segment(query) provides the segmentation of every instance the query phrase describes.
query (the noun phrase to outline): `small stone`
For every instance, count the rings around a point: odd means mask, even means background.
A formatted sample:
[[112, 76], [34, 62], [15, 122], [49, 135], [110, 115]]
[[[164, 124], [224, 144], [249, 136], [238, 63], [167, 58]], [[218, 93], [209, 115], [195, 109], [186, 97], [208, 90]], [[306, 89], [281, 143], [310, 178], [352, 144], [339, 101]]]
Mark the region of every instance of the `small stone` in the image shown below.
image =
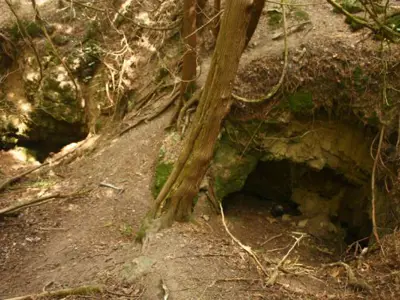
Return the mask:
[[202, 216], [205, 221], [207, 222], [211, 219], [210, 218], [208, 215], [204, 215]]
[[290, 221], [291, 220], [291, 216], [287, 214], [284, 214], [282, 217], [282, 221]]

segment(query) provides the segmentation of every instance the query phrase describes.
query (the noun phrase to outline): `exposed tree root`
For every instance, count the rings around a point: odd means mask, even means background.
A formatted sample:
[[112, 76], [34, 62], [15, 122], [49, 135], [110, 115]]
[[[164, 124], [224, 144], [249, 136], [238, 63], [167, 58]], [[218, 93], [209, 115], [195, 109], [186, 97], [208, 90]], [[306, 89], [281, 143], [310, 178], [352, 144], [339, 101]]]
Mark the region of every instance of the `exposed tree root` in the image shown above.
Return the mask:
[[157, 108], [151, 115], [143, 116], [134, 121], [132, 124], [118, 133], [118, 137], [123, 135], [132, 129], [144, 122], [150, 121], [154, 119], [165, 111], [176, 99], [179, 95], [179, 92], [175, 92], [172, 96], [170, 96], [169, 100], [164, 103]]
[[349, 287], [350, 286], [356, 290], [360, 290], [371, 291], [372, 289], [373, 288], [364, 281], [360, 279], [357, 279], [351, 267], [347, 264], [343, 262], [334, 262], [336, 263], [331, 263], [323, 266], [326, 268], [326, 267], [343, 266], [345, 269], [347, 274]]
[[282, 72], [280, 78], [278, 82], [271, 90], [268, 94], [256, 99], [249, 99], [233, 94], [232, 93], [232, 97], [236, 100], [237, 100], [248, 103], [258, 103], [271, 99], [278, 91], [282, 85], [285, 77], [286, 75], [288, 64], [288, 47], [287, 36], [288, 36], [287, 32], [286, 11], [284, 3], [284, 0], [281, 0], [281, 4], [283, 21], [283, 25], [284, 45], [284, 64]]
[[201, 96], [202, 90], [203, 89], [198, 89], [192, 96], [183, 106], [180, 110], [179, 113], [177, 120], [177, 128], [181, 128], [182, 126], [182, 121], [188, 109], [193, 105], [199, 102]]
[[252, 257], [258, 267], [262, 270], [263, 274], [267, 277], [269, 277], [269, 273], [267, 271], [261, 263], [257, 256], [254, 252], [249, 246], [242, 244], [240, 240], [239, 240], [231, 233], [226, 224], [222, 205], [220, 202], [219, 205], [221, 214], [222, 222], [225, 229], [229, 236], [244, 250]]
[[85, 295], [98, 294], [103, 292], [103, 288], [99, 286], [82, 286], [75, 288], [63, 289], [55, 291], [42, 292], [42, 293], [26, 295], [22, 296], [4, 299], [5, 300], [30, 300], [43, 299], [51, 297], [65, 297], [75, 295]]
[[15, 205], [12, 205], [2, 209], [0, 209], [0, 218], [6, 216], [11, 215], [15, 215], [15, 213], [22, 209], [24, 209], [46, 203], [53, 200], [58, 199], [72, 198], [75, 197], [80, 196], [88, 192], [89, 191], [84, 191], [82, 192], [76, 192], [68, 194], [63, 194], [57, 193], [45, 196], [30, 200], [19, 203]]
[[275, 268], [274, 271], [266, 283], [268, 285], [274, 285], [277, 279], [279, 272], [279, 271], [282, 267], [282, 266], [289, 256], [290, 254], [294, 249], [306, 235], [307, 234], [301, 233], [299, 237], [293, 236], [292, 237], [296, 240], [292, 246], [288, 251], [285, 256], [281, 259]]
[[376, 172], [379, 159], [383, 141], [383, 137], [385, 133], [385, 126], [383, 125], [381, 129], [380, 134], [377, 152], [374, 161], [371, 178], [371, 193], [372, 195], [371, 200], [372, 214], [371, 219], [372, 217], [373, 233], [375, 238], [383, 254], [384, 254], [384, 250], [381, 243], [378, 232], [377, 228], [376, 215]]

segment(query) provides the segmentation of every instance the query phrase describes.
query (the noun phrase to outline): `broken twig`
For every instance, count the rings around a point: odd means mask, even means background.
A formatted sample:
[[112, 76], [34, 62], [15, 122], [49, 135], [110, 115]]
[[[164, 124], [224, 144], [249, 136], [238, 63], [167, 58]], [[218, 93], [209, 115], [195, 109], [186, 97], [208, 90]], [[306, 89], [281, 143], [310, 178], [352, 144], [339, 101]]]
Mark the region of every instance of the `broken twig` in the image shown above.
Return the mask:
[[98, 185], [101, 187], [107, 187], [118, 191], [119, 195], [120, 194], [124, 192], [124, 188], [121, 188], [105, 182], [102, 182]]

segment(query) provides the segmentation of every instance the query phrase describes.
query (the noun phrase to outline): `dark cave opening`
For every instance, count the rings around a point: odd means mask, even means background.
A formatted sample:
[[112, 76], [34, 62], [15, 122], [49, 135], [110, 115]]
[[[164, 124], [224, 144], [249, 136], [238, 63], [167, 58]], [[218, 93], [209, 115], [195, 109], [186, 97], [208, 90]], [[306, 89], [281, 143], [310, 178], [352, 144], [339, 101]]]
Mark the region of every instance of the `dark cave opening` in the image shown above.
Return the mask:
[[37, 129], [31, 130], [25, 135], [20, 135], [15, 132], [11, 132], [3, 136], [3, 138], [0, 142], [0, 150], [8, 151], [17, 147], [25, 148], [28, 154], [33, 157], [38, 161], [42, 163], [49, 157], [51, 157], [53, 153], [57, 153], [69, 144], [78, 142], [84, 139], [88, 133], [86, 128], [82, 128], [82, 124], [74, 125], [59, 121], [57, 131], [50, 127], [47, 132], [46, 129]]
[[228, 211], [239, 205], [241, 210], [248, 209], [254, 212], [267, 211], [271, 217], [280, 219], [287, 214], [295, 223], [308, 222], [304, 229], [312, 235], [327, 239], [333, 236], [337, 237], [348, 245], [358, 241], [363, 246], [367, 246], [372, 229], [371, 220], [369, 214], [369, 205], [368, 182], [363, 185], [356, 185], [347, 181], [345, 177], [329, 168], [325, 168], [321, 170], [315, 170], [303, 164], [295, 163], [285, 160], [279, 161], [259, 161], [256, 167], [248, 176], [244, 185], [241, 190], [231, 194], [224, 198], [223, 203], [224, 209]]

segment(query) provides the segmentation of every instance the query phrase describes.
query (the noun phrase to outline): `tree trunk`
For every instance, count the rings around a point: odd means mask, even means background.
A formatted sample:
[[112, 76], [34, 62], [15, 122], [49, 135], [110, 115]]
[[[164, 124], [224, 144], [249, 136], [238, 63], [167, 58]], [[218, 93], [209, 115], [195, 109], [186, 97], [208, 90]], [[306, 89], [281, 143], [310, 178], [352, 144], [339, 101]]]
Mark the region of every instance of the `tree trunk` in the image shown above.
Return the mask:
[[208, 0], [197, 0], [196, 19], [196, 26], [199, 30], [199, 32], [202, 32], [204, 28], [200, 28], [203, 26], [204, 22], [204, 16], [205, 18], [204, 10], [206, 6]]
[[249, 22], [253, 0], [234, 0], [228, 1], [223, 20], [219, 37], [217, 41], [206, 83], [195, 116], [190, 133], [186, 140], [177, 162], [172, 172], [157, 198], [152, 214], [153, 219], [159, 217], [161, 213], [165, 212], [163, 226], [169, 226], [173, 220], [182, 221], [187, 220], [191, 213], [193, 200], [198, 192], [200, 184], [208, 168], [214, 152], [214, 147], [218, 137], [223, 119], [229, 112], [232, 102], [231, 93], [240, 58], [246, 41], [246, 33]]
[[181, 101], [185, 99], [185, 95], [189, 94], [193, 91], [194, 85], [194, 81], [196, 77], [196, 69], [197, 65], [196, 60], [196, 51], [197, 41], [195, 32], [196, 28], [196, 0], [184, 0], [184, 6], [183, 8], [184, 12], [183, 21], [182, 36], [184, 40], [185, 47], [184, 51], [185, 51], [183, 58], [182, 71], [181, 96]]
[[254, 0], [254, 3], [252, 8], [250, 21], [247, 29], [246, 36], [246, 41], [244, 49], [245, 48], [246, 48], [254, 33], [256, 29], [263, 10], [265, 3], [266, 0]]
[[[220, 16], [217, 16], [214, 22], [214, 26], [213, 33], [215, 38], [217, 39], [220, 28]], [[220, 13], [221, 7], [221, 0], [214, 0], [214, 14], [216, 15]]]

